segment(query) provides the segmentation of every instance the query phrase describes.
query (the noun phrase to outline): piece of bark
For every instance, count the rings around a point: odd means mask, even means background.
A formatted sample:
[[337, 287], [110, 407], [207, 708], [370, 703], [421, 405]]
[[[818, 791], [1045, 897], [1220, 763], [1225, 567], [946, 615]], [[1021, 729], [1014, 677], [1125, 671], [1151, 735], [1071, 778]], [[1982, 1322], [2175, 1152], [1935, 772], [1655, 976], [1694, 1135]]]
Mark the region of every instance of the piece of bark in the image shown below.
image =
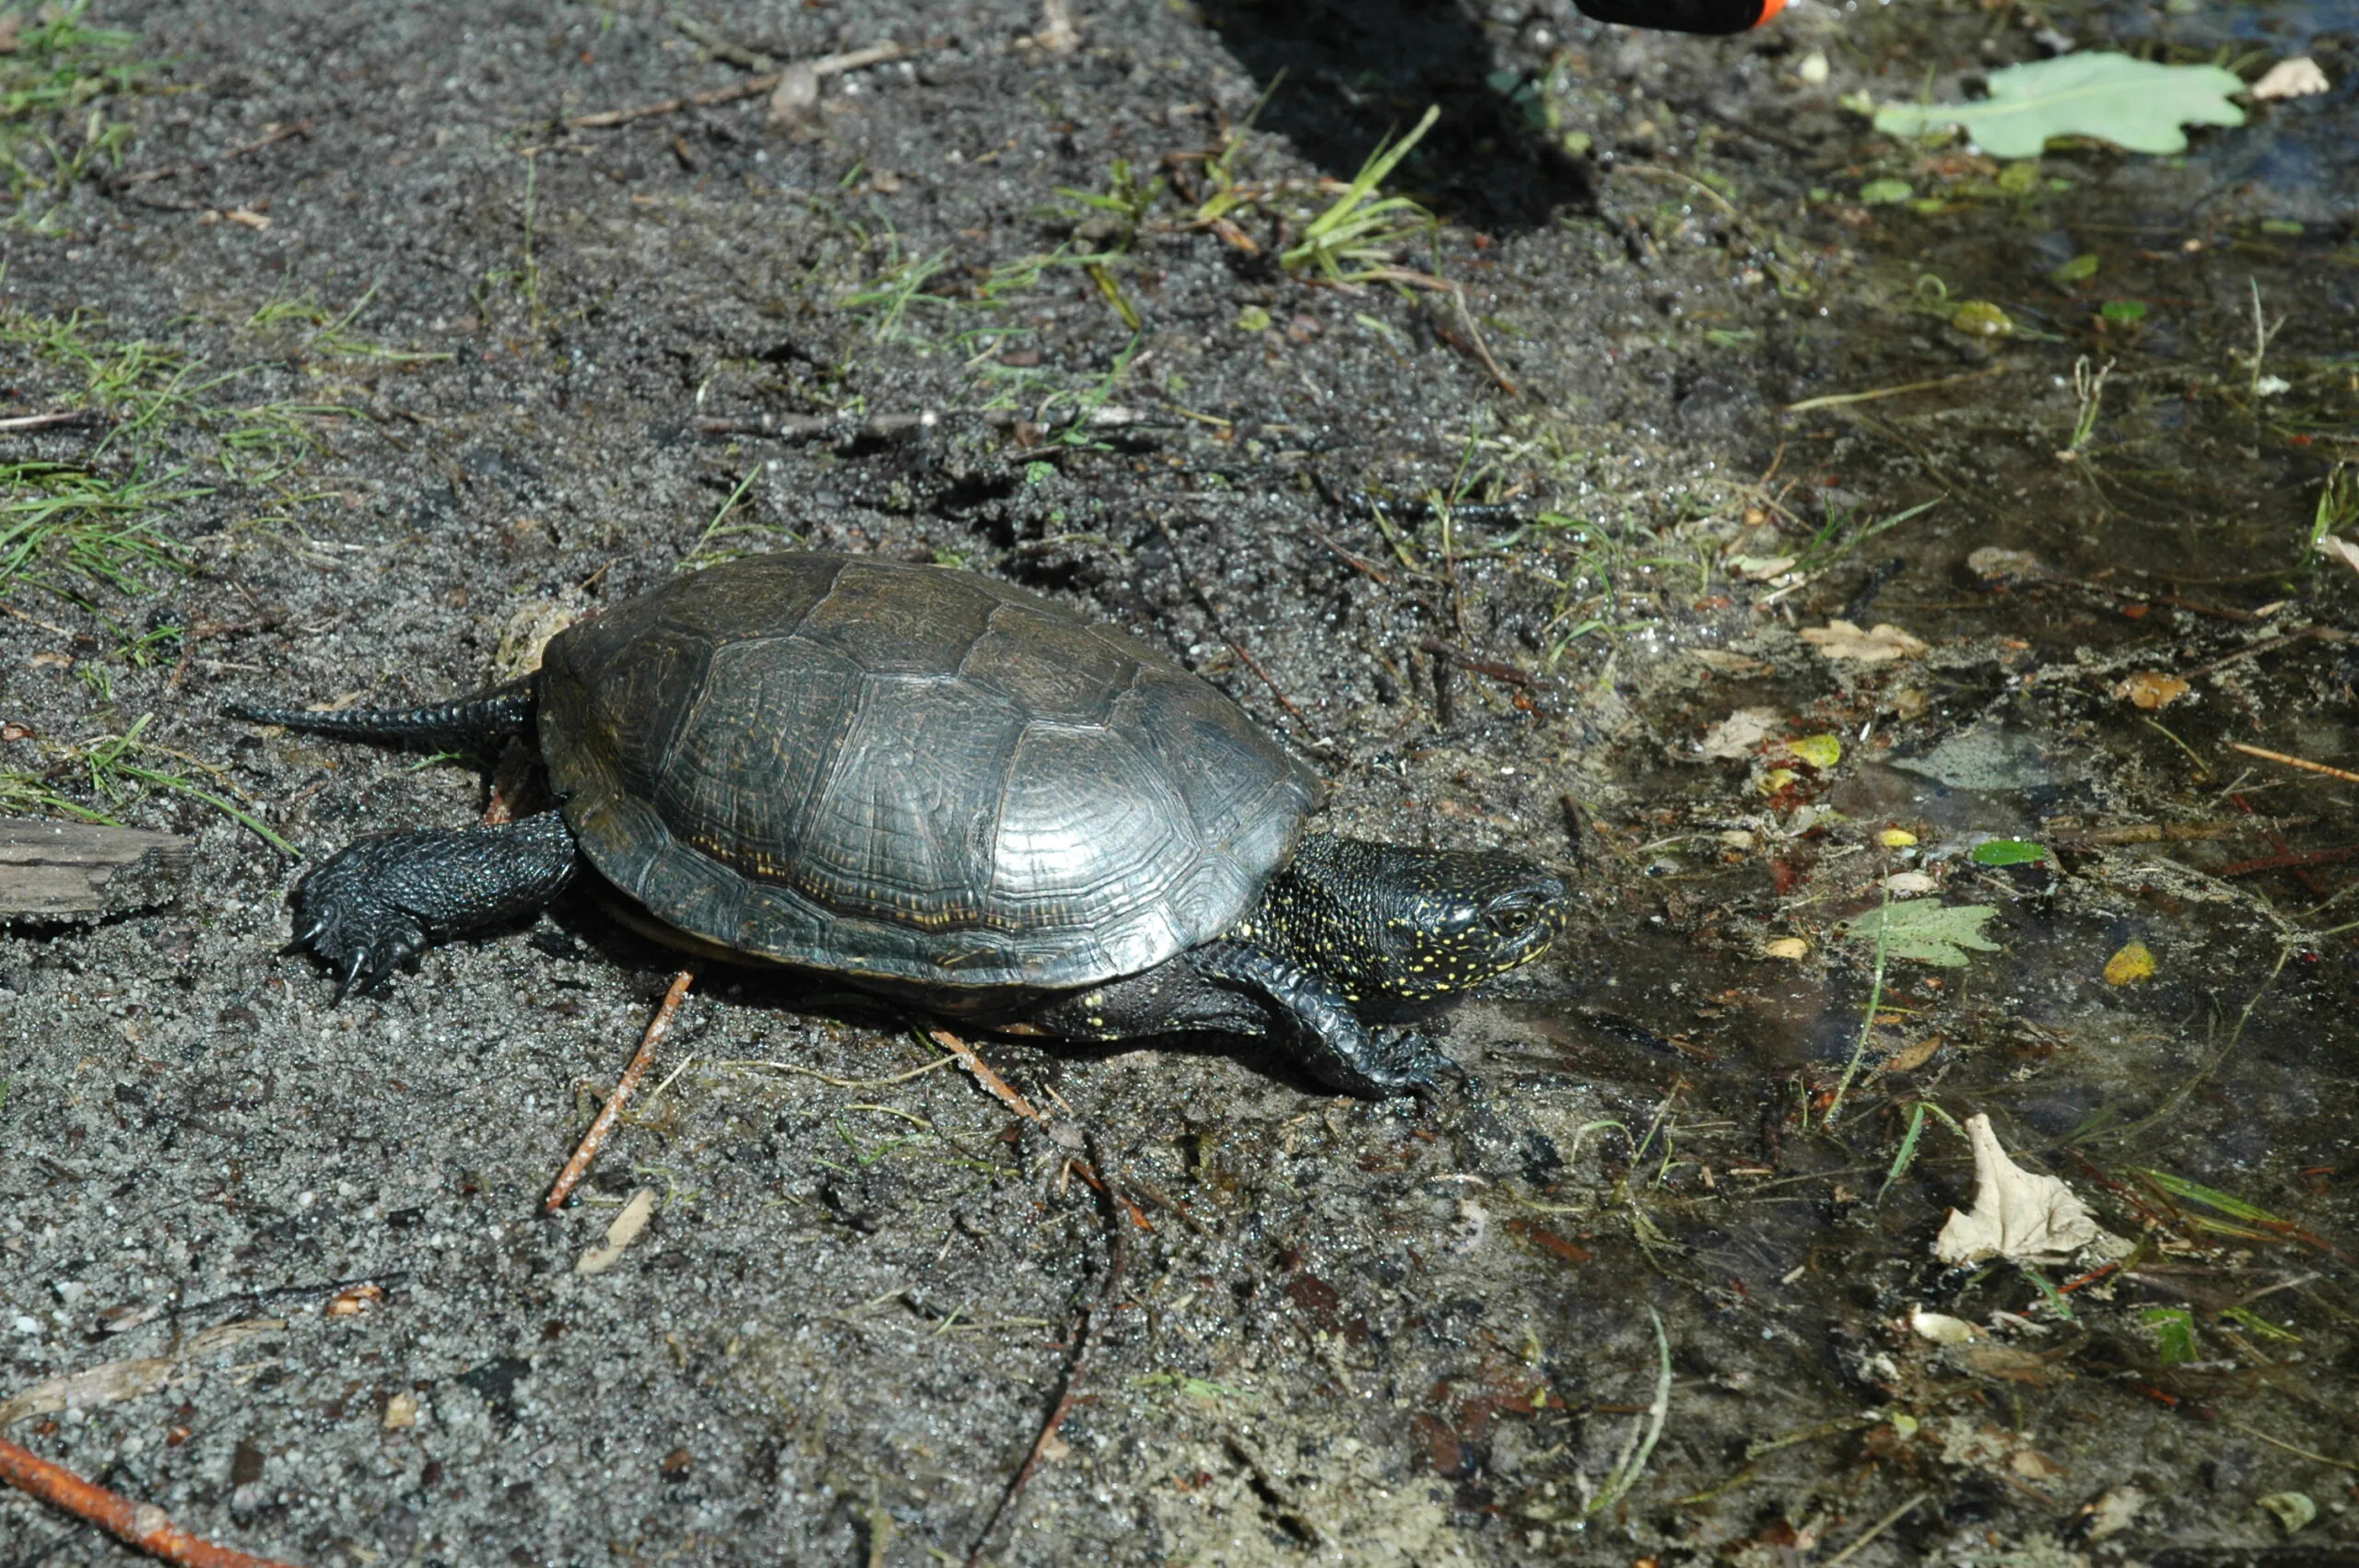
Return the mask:
[[40, 820], [0, 819], [0, 919], [71, 919], [154, 907], [175, 899], [184, 884], [191, 860], [192, 839], [156, 831]]

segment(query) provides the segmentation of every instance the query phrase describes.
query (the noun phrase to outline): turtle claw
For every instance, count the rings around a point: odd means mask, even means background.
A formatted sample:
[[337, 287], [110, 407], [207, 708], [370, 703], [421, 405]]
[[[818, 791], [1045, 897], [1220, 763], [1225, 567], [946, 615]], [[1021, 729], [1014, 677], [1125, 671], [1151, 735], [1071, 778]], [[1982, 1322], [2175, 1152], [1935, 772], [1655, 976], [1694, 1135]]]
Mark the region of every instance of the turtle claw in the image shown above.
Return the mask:
[[384, 895], [383, 838], [357, 843], [309, 873], [295, 889], [298, 933], [290, 946], [292, 951], [309, 950], [326, 963], [334, 977], [330, 1007], [337, 1006], [348, 995], [365, 995], [380, 987], [396, 965], [424, 950], [428, 934], [418, 916]]
[[353, 950], [334, 980], [330, 1003], [331, 1009], [339, 1005], [361, 974], [369, 954], [363, 950]]
[[1388, 1094], [1426, 1094], [1438, 1089], [1444, 1075], [1463, 1076], [1462, 1069], [1418, 1030], [1407, 1027], [1370, 1032], [1371, 1049], [1356, 1065], [1367, 1079]]

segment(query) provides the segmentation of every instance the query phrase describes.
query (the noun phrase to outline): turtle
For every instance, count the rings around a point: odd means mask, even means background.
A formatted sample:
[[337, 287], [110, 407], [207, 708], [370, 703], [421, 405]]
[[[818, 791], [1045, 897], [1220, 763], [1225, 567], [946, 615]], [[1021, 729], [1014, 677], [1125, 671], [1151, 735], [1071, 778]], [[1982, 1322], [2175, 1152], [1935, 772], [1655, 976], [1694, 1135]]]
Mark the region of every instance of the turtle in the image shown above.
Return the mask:
[[1566, 884], [1539, 864], [1508, 853], [1411, 848], [1306, 830], [1324, 794], [1320, 778], [1215, 686], [1144, 644], [1038, 594], [973, 572], [857, 555], [798, 552], [745, 557], [679, 577], [558, 632], [530, 676], [422, 707], [320, 711], [237, 704], [232, 718], [346, 738], [444, 748], [535, 742], [555, 808], [499, 825], [363, 837], [305, 874], [292, 891], [295, 940], [330, 967], [335, 1002], [375, 989], [436, 940], [518, 920], [586, 879], [627, 925], [708, 958], [812, 972], [916, 1010], [989, 1026], [1097, 1043], [1204, 1033], [1264, 1037], [1319, 1082], [1376, 1099], [1429, 1088], [1450, 1061], [1416, 1028], [1363, 1023], [1357, 1003], [1425, 1001], [1527, 963], [1548, 948], [1564, 923]]

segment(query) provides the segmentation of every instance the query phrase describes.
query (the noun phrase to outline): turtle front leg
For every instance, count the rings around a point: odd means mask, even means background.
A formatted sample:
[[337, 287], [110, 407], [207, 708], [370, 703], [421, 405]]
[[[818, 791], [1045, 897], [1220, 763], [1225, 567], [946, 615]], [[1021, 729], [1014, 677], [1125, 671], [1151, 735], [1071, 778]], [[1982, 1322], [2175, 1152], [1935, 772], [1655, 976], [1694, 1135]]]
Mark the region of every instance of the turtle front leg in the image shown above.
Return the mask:
[[559, 813], [548, 812], [499, 826], [392, 833], [361, 838], [305, 875], [294, 889], [296, 935], [290, 950], [307, 947], [328, 964], [336, 977], [332, 1007], [352, 989], [364, 994], [379, 986], [396, 965], [422, 952], [431, 941], [538, 910], [566, 886], [577, 869], [577, 845]]
[[1423, 1035], [1412, 1029], [1372, 1030], [1360, 1021], [1334, 984], [1318, 974], [1247, 943], [1218, 941], [1184, 955], [1201, 974], [1222, 985], [1251, 993], [1269, 1006], [1280, 1024], [1275, 1036], [1313, 1077], [1344, 1093], [1372, 1098], [1389, 1098], [1433, 1086], [1438, 1073], [1456, 1065]]

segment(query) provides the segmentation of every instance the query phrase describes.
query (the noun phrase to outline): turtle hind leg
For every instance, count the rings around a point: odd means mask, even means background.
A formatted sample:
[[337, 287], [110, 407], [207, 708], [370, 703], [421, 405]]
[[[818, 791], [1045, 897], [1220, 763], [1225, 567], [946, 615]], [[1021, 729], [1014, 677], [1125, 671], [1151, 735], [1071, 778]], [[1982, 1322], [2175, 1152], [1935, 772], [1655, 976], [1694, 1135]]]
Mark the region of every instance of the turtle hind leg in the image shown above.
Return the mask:
[[1407, 1030], [1373, 1031], [1361, 1022], [1332, 981], [1247, 942], [1222, 940], [1181, 954], [1153, 969], [1053, 1000], [1031, 1013], [1031, 1022], [1061, 1036], [1104, 1041], [1199, 1031], [1266, 1037], [1312, 1076], [1341, 1092], [1369, 1098], [1388, 1098], [1427, 1088], [1454, 1065], [1420, 1034]]
[[241, 703], [229, 705], [223, 711], [229, 717], [255, 723], [278, 725], [321, 734], [407, 745], [469, 745], [484, 747], [511, 734], [529, 733], [536, 716], [538, 677], [534, 675], [447, 702], [404, 708], [375, 708], [313, 711]]
[[500, 922], [539, 909], [566, 886], [577, 870], [579, 851], [562, 816], [552, 811], [493, 827], [391, 833], [359, 839], [307, 874], [294, 889], [295, 950], [307, 948], [328, 964], [336, 979], [333, 1005], [349, 991], [368, 992], [380, 985], [393, 967], [445, 936]]

